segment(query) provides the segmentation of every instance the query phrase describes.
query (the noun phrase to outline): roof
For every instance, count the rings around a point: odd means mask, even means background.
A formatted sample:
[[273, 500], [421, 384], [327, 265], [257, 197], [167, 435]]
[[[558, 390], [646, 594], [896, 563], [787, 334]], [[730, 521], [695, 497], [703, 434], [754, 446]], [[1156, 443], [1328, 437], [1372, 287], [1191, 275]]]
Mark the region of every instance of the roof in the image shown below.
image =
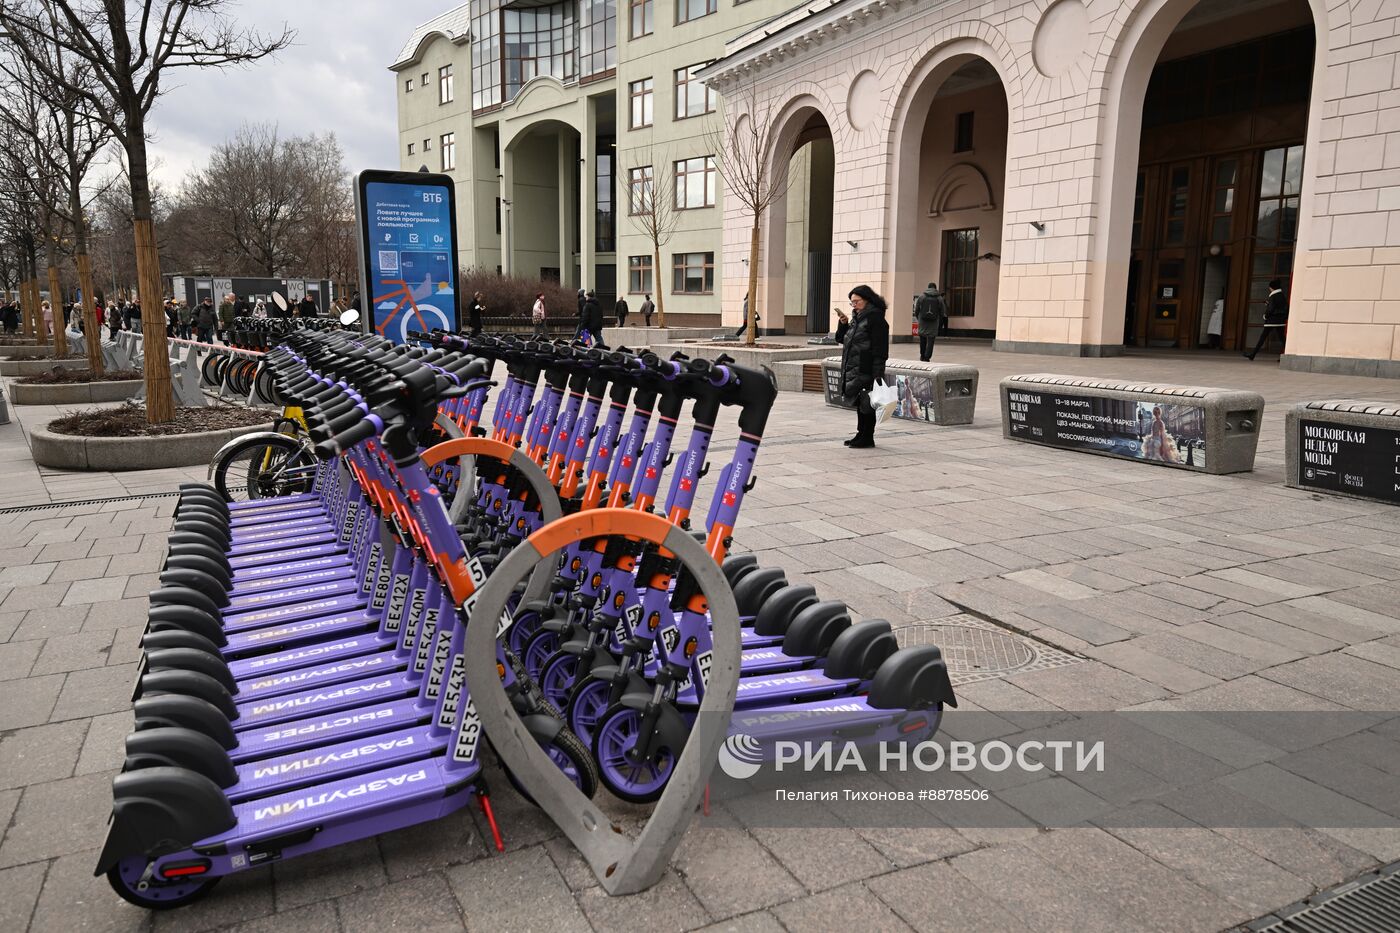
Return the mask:
[[441, 34], [455, 42], [465, 41], [469, 37], [471, 23], [470, 4], [465, 3], [418, 26], [413, 32], [389, 69], [396, 70], [417, 60], [424, 41], [434, 34]]

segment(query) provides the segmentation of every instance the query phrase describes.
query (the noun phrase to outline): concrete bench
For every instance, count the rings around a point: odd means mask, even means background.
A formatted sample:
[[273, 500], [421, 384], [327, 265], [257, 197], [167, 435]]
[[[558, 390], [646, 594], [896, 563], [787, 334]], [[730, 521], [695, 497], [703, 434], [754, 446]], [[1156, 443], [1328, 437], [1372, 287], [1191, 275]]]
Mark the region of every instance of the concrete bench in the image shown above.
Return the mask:
[[[903, 420], [940, 425], [971, 424], [974, 417], [979, 371], [971, 365], [903, 360], [889, 360], [886, 366], [886, 376], [894, 379], [900, 395], [900, 403], [894, 416]], [[822, 360], [822, 383], [827, 404], [837, 407], [853, 409], [841, 394], [840, 356], [831, 356]]]
[[1400, 504], [1400, 402], [1353, 400], [1327, 400], [1298, 403], [1286, 413], [1286, 482], [1288, 486]]
[[1242, 472], [1252, 470], [1265, 400], [1258, 393], [1226, 389], [1112, 381], [1051, 374], [1029, 374], [1006, 377], [999, 383], [1004, 437], [1064, 448], [1216, 474]]

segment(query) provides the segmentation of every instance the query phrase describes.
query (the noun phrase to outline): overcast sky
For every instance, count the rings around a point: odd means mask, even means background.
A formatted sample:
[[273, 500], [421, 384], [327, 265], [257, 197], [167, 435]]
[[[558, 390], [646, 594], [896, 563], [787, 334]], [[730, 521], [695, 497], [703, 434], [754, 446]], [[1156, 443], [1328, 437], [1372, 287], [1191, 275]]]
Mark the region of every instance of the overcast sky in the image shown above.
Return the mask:
[[189, 168], [204, 164], [212, 147], [234, 133], [242, 123], [275, 122], [285, 136], [333, 130], [339, 138], [350, 172], [369, 167], [398, 168], [395, 80], [387, 69], [415, 26], [461, 4], [452, 0], [232, 0], [227, 9], [240, 25], [253, 26], [266, 33], [277, 33], [284, 22], [297, 32], [295, 44], [274, 58], [241, 68], [202, 71], [179, 69], [169, 71], [165, 95], [157, 104], [149, 125], [153, 131], [152, 155], [162, 163], [156, 173], [161, 183], [173, 189]]

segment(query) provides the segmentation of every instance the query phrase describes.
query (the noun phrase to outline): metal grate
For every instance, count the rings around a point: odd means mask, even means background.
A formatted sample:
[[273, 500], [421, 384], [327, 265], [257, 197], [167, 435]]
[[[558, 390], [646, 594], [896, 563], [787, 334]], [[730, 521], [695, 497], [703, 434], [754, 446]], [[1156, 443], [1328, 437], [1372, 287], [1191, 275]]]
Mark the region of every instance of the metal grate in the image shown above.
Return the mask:
[[824, 392], [823, 369], [821, 362], [804, 363], [802, 373], [802, 392]]
[[1250, 923], [1243, 929], [1257, 933], [1380, 933], [1400, 930], [1400, 861]]
[[6, 515], [45, 510], [59, 509], [67, 507], [106, 504], [110, 503], [172, 497], [180, 495], [178, 491], [105, 498], [53, 502], [0, 509], [0, 515]]
[[967, 615], [958, 615], [947, 619], [912, 623], [894, 628], [896, 638], [901, 647], [932, 644], [940, 647], [953, 684], [959, 685], [1079, 663], [1081, 659], [1048, 645], [1033, 641]]

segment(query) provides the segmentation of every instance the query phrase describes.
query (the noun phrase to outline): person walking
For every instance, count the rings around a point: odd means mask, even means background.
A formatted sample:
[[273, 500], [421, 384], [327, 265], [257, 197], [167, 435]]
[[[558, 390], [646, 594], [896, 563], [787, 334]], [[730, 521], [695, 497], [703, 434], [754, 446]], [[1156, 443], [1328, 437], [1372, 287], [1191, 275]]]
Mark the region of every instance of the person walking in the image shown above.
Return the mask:
[[484, 297], [482, 292], [476, 290], [468, 307], [468, 321], [470, 336], [480, 336], [483, 332], [483, 314], [485, 310]]
[[596, 346], [602, 344], [602, 332], [604, 325], [604, 318], [600, 303], [597, 299], [595, 291], [590, 289], [586, 293], [583, 309], [581, 324], [581, 335], [587, 335], [586, 343], [590, 346]]
[[53, 308], [49, 301], [45, 300], [41, 304], [42, 317], [47, 335], [52, 336], [53, 332]]
[[231, 293], [225, 296], [218, 309], [218, 337], [226, 346], [230, 343], [236, 305], [235, 295]]
[[109, 303], [105, 313], [105, 322], [107, 326], [111, 340], [116, 341], [122, 325], [122, 317], [120, 312], [114, 303]]
[[644, 301], [639, 309], [644, 319], [644, 326], [651, 327], [651, 319], [655, 309], [655, 305], [649, 293], [644, 296]]
[[319, 308], [315, 299], [312, 298], [310, 292], [306, 292], [301, 300], [296, 306], [296, 313], [298, 317], [307, 318], [317, 317], [319, 314]]
[[138, 334], [143, 333], [144, 326], [141, 315], [141, 307], [138, 299], [132, 299], [127, 306], [127, 322], [128, 330]]
[[914, 312], [918, 327], [920, 360], [926, 362], [931, 360], [937, 335], [947, 314], [945, 300], [934, 282], [930, 282], [925, 290], [916, 300]]
[[1265, 302], [1264, 319], [1259, 338], [1253, 350], [1245, 353], [1245, 357], [1252, 361], [1268, 341], [1277, 335], [1280, 342], [1280, 353], [1286, 346], [1285, 336], [1289, 309], [1287, 299], [1282, 290], [1281, 280], [1276, 278], [1269, 281], [1269, 292]]
[[195, 311], [193, 321], [196, 333], [196, 339], [202, 343], [211, 343], [214, 331], [218, 321], [217, 315], [210, 296], [205, 296]]
[[845, 333], [840, 369], [843, 398], [857, 407], [857, 433], [844, 445], [856, 449], [874, 448], [874, 431], [876, 424], [876, 413], [868, 395], [877, 380], [883, 380], [889, 351], [889, 326], [885, 316], [887, 306], [883, 298], [866, 285], [859, 285], [848, 294], [853, 313], [852, 320]]
[[531, 318], [533, 326], [533, 336], [542, 340], [548, 340], [548, 332], [546, 322], [546, 307], [543, 293], [538, 293], [532, 308]]
[[629, 312], [628, 304], [624, 296], [619, 296], [615, 304], [614, 312], [618, 327], [626, 327], [626, 319]]
[[[739, 339], [744, 339], [748, 333], [749, 321], [749, 296], [747, 291], [742, 301], [741, 312], [741, 324], [734, 334], [734, 338]], [[754, 321], [756, 335], [757, 333], [757, 317], [755, 308], [755, 316]]]
[[178, 332], [181, 339], [187, 340], [192, 339], [194, 318], [194, 309], [189, 306], [187, 301], [181, 301], [177, 309], [178, 325]]

